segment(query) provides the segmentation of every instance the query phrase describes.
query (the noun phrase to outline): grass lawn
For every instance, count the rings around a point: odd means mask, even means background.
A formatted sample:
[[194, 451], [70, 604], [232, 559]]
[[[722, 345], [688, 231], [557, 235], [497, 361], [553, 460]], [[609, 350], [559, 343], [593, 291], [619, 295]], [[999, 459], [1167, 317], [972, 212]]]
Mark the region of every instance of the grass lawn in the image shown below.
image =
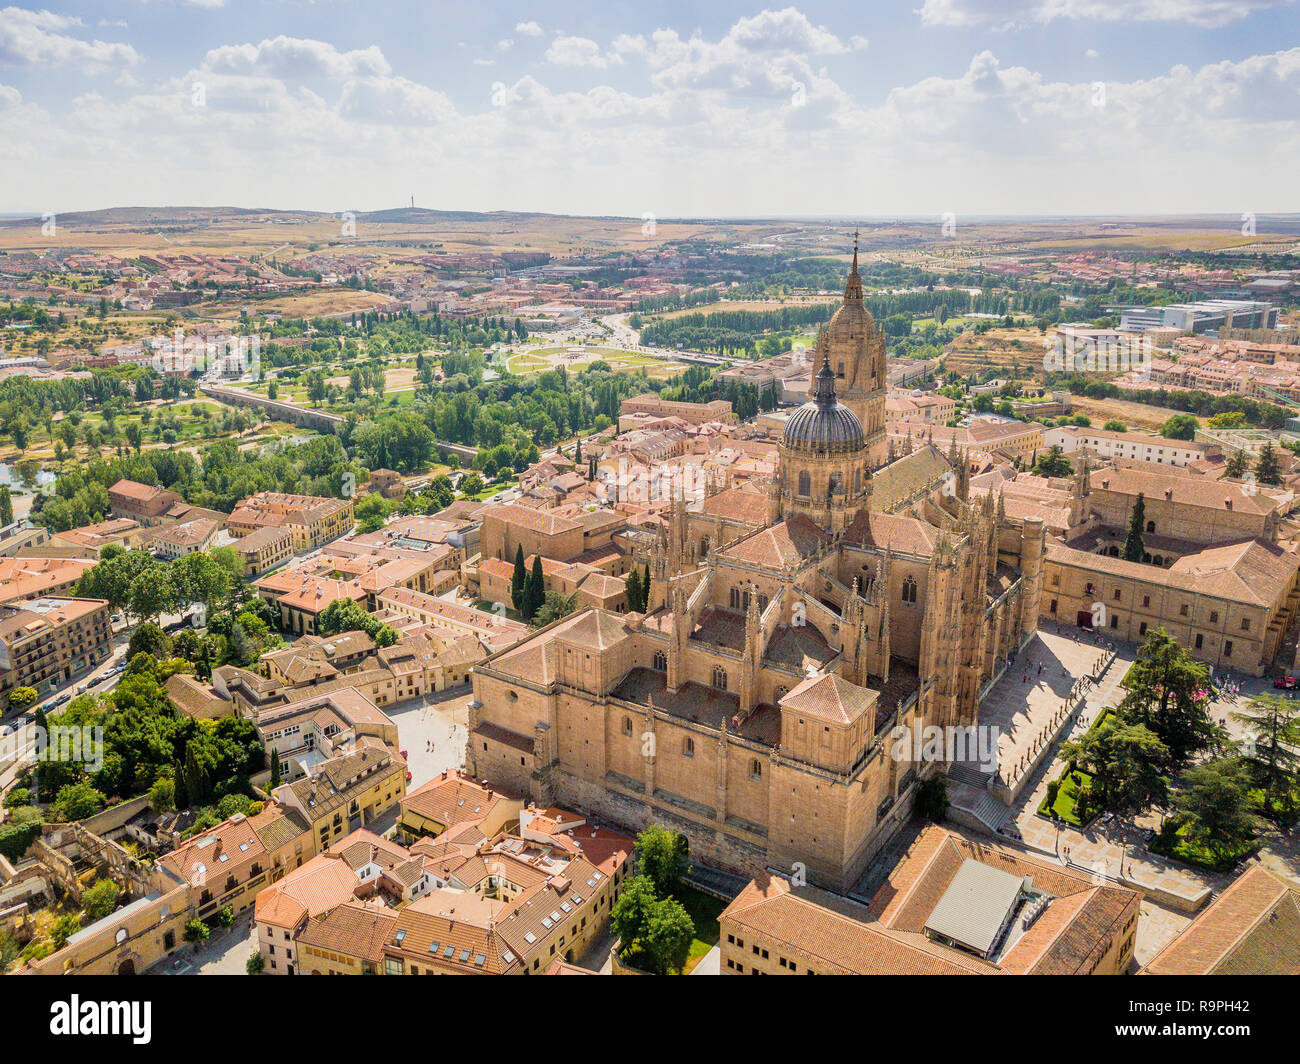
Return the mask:
[[695, 933], [682, 974], [688, 974], [719, 941], [720, 933], [718, 917], [728, 903], [684, 883], [675, 891], [675, 898], [686, 908], [695, 926]]
[[1227, 850], [1211, 847], [1188, 836], [1186, 824], [1175, 828], [1173, 821], [1167, 821], [1164, 829], [1149, 842], [1148, 847], [1151, 851], [1209, 871], [1220, 872], [1228, 871], [1240, 861], [1258, 850], [1263, 843], [1255, 840], [1235, 850]]
[[1055, 803], [1050, 804], [1046, 794], [1038, 809], [1038, 814], [1051, 820], [1053, 811], [1064, 822], [1083, 829], [1089, 821], [1082, 821], [1076, 811], [1076, 803], [1080, 790], [1092, 781], [1091, 775], [1081, 770], [1076, 770], [1062, 777], [1061, 784], [1057, 792]]

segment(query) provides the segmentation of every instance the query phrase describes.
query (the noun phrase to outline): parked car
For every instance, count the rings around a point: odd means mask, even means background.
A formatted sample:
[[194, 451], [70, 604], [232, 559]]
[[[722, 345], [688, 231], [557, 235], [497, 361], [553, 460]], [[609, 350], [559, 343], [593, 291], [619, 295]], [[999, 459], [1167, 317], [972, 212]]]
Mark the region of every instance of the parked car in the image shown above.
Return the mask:
[[1273, 686], [1278, 689], [1287, 690], [1293, 690], [1300, 686], [1300, 679], [1293, 676], [1283, 676], [1274, 681]]

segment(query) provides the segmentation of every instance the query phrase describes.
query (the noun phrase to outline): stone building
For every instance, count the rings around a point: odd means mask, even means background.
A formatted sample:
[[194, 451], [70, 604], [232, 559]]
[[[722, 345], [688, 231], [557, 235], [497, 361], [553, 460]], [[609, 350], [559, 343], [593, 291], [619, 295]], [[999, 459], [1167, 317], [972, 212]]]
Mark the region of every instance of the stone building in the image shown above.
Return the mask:
[[[653, 819], [682, 830], [698, 860], [752, 875], [765, 867], [805, 869], [809, 879], [839, 888], [852, 883], [910, 810], [919, 780], [947, 765], [913, 762], [903, 733], [927, 726], [973, 726], [981, 691], [1003, 660], [1036, 630], [1044, 536], [1041, 521], [1010, 522], [990, 496], [972, 506], [965, 462], [950, 468], [940, 487], [889, 514], [871, 509], [874, 479], [888, 476], [883, 417], [883, 351], [854, 266], [843, 302], [819, 344], [820, 363], [810, 400], [790, 418], [780, 445], [780, 469], [766, 492], [728, 488], [733, 508], [678, 502], [650, 554], [651, 588], [646, 615], [588, 609], [557, 622], [475, 667], [468, 753], [471, 774], [549, 805], [558, 803], [634, 829]], [[867, 422], [835, 394], [842, 378]], [[709, 538], [732, 510], [723, 543]]]

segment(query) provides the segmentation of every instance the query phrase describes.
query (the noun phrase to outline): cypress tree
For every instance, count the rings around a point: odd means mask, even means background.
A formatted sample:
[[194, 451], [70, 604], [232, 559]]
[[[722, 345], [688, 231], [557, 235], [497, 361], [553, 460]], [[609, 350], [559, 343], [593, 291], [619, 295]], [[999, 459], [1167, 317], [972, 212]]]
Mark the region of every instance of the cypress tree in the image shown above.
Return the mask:
[[523, 612], [526, 620], [531, 621], [545, 601], [545, 590], [544, 577], [540, 555], [535, 555], [531, 573], [526, 584], [524, 596], [525, 602]]
[[1126, 560], [1134, 562], [1141, 562], [1144, 553], [1143, 534], [1145, 523], [1145, 506], [1143, 493], [1139, 492], [1132, 510], [1127, 534], [1121, 556]]
[[643, 612], [640, 597], [640, 574], [634, 567], [628, 575], [625, 581], [627, 602], [629, 611], [634, 612]]
[[518, 611], [523, 611], [525, 588], [527, 580], [527, 572], [522, 545], [518, 544], [511, 583], [511, 597], [514, 608]]

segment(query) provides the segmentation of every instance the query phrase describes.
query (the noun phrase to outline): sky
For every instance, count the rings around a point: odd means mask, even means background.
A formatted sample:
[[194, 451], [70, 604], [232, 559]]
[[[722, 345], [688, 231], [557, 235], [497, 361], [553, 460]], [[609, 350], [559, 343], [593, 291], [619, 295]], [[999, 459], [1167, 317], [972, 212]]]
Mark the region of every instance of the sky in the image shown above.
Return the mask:
[[0, 9], [0, 211], [56, 212], [137, 205], [207, 205], [365, 211], [407, 205], [453, 210], [518, 210], [629, 217], [927, 217], [999, 214], [1258, 214], [1300, 211], [1300, 2], [1294, 0], [876, 0], [765, 7], [722, 0], [571, 3], [398, 2], [347, 0], [91, 0]]

